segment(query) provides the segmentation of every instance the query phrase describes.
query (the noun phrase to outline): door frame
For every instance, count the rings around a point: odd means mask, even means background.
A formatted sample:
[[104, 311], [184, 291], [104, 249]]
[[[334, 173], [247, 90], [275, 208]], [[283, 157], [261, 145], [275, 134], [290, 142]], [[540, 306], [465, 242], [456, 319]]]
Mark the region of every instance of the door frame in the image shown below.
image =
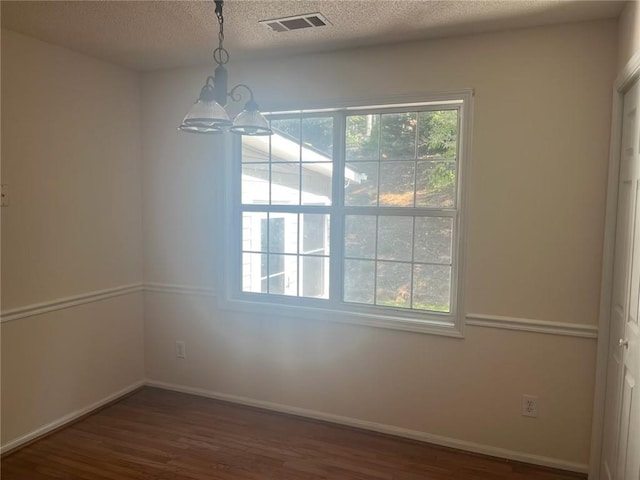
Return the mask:
[[613, 273], [614, 253], [617, 213], [618, 191], [622, 129], [623, 96], [640, 78], [640, 52], [637, 52], [627, 63], [615, 80], [613, 88], [612, 109], [612, 117], [606, 202], [602, 268], [595, 380], [594, 406], [592, 426], [589, 473], [588, 480], [599, 480], [602, 451], [608, 356], [609, 352], [609, 329], [613, 282]]

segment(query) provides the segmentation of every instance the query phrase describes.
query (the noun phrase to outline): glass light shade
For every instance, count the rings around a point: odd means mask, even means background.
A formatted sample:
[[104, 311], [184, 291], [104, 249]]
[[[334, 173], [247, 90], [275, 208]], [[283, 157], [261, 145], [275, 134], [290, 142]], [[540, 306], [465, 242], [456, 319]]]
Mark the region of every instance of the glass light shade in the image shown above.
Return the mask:
[[177, 128], [181, 131], [189, 133], [208, 134], [221, 134], [225, 132], [225, 128], [217, 126], [209, 127], [190, 125], [183, 123]]
[[233, 133], [241, 135], [256, 136], [261, 136], [272, 135], [273, 133], [266, 118], [257, 110], [251, 109], [249, 110], [245, 108], [241, 113], [237, 115], [233, 122], [233, 125], [228, 129]]
[[223, 107], [215, 100], [209, 101], [199, 99], [188, 112], [179, 128], [182, 131], [193, 133], [217, 133], [222, 131], [222, 128], [230, 126], [232, 123]]

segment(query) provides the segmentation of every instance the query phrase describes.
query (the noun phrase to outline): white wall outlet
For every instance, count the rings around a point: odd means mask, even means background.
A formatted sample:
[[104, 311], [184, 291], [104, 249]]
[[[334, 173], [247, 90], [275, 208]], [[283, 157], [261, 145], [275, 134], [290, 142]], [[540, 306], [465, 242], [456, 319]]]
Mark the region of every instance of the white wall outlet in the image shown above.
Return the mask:
[[0, 206], [5, 207], [5, 206], [9, 206], [9, 189], [8, 185], [4, 184], [3, 184], [1, 185], [0, 186], [0, 198], [1, 196]]
[[176, 341], [176, 357], [186, 359], [186, 343], [183, 341]]
[[524, 394], [522, 397], [522, 415], [530, 417], [538, 417], [538, 397], [533, 395]]

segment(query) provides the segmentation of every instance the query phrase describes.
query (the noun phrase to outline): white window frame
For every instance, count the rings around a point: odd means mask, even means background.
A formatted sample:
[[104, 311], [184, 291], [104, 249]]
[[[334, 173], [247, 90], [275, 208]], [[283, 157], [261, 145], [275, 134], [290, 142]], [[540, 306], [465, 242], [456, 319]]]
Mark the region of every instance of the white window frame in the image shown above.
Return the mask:
[[[336, 228], [332, 219], [330, 265], [331, 275], [329, 300], [242, 292], [242, 224], [239, 187], [241, 155], [241, 140], [236, 137], [224, 142], [225, 173], [221, 208], [225, 226], [220, 229], [224, 254], [223, 267], [219, 273], [219, 304], [221, 308], [234, 311], [272, 316], [285, 316], [303, 319], [321, 320], [457, 337], [464, 337], [465, 299], [465, 269], [469, 179], [473, 106], [473, 90], [467, 89], [442, 93], [369, 99], [308, 105], [295, 109], [289, 106], [269, 109], [272, 114], [290, 113], [297, 114], [339, 112], [343, 111], [348, 114], [374, 112], [395, 108], [404, 109], [410, 107], [439, 109], [454, 106], [458, 109], [459, 127], [456, 202], [456, 209], [431, 209], [444, 216], [453, 217], [455, 222], [452, 255], [451, 312], [445, 313], [342, 302], [342, 267], [336, 268], [337, 264], [343, 262], [344, 226]], [[334, 180], [333, 204], [330, 208], [342, 225], [345, 214], [338, 181]], [[335, 148], [344, 150], [342, 124], [334, 122], [334, 141], [338, 144]], [[296, 206], [259, 205], [265, 211], [277, 211], [296, 212]], [[412, 215], [407, 207], [397, 207], [398, 213]], [[334, 163], [334, 176], [343, 165]], [[359, 207], [347, 207], [352, 214]]]

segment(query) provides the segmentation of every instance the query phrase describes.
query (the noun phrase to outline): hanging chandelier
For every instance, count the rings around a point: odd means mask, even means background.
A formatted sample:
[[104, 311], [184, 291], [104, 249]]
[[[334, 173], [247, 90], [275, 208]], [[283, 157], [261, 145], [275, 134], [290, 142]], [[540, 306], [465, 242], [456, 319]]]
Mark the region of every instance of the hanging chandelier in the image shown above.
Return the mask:
[[[227, 93], [228, 81], [228, 73], [225, 67], [229, 60], [229, 52], [223, 47], [224, 33], [223, 0], [215, 0], [215, 12], [219, 25], [218, 46], [213, 53], [213, 58], [217, 66], [214, 71], [214, 76], [208, 76], [202, 88], [198, 99], [185, 116], [182, 123], [178, 128], [183, 132], [213, 134], [229, 131], [236, 134], [256, 136], [263, 135], [272, 135], [272, 131], [266, 118], [260, 113], [258, 105], [255, 101], [252, 90], [246, 84], [238, 84]], [[244, 110], [231, 121], [225, 107], [228, 98], [235, 102], [240, 101], [242, 97], [237, 91], [244, 88], [249, 94], [249, 99], [244, 106]]]

